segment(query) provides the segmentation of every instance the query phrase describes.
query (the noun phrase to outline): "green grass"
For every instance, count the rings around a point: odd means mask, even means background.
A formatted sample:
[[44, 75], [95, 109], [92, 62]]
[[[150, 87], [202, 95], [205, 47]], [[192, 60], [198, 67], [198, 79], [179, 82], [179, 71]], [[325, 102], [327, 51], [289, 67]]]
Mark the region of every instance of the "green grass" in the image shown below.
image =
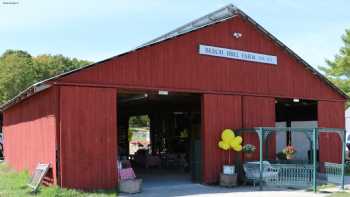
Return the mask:
[[331, 184], [325, 184], [318, 186], [317, 187], [318, 190], [327, 189], [331, 188], [335, 188], [337, 186], [334, 184], [329, 183]]
[[33, 196], [44, 197], [108, 197], [117, 196], [117, 192], [108, 190], [100, 190], [92, 192], [85, 192], [77, 190], [69, 189], [63, 189], [56, 186], [46, 187], [41, 185], [37, 193], [32, 193], [30, 188], [26, 186], [29, 176], [27, 172], [21, 172], [17, 173], [12, 170], [4, 163], [0, 163], [0, 197], [24, 197], [29, 196], [29, 197]]
[[[321, 191], [322, 190], [328, 189], [336, 187], [336, 185], [332, 184], [325, 184], [321, 185], [318, 185], [317, 188], [317, 192]], [[312, 187], [308, 188], [307, 187], [306, 191], [311, 191], [309, 192], [313, 191], [313, 188]]]
[[346, 192], [337, 192], [335, 193], [334, 193], [327, 197], [350, 197], [350, 193]]

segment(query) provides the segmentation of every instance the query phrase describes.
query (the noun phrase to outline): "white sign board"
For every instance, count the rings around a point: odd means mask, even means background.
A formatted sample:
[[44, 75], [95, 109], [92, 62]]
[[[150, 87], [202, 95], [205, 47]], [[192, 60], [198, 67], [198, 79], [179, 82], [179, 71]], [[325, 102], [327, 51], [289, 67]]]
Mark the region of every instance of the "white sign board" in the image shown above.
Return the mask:
[[270, 64], [277, 65], [277, 56], [274, 56], [263, 54], [251, 52], [238, 50], [232, 49], [223, 48], [205, 45], [199, 45], [199, 54], [212, 56], [228, 58], [233, 59], [248, 61], [255, 62]]

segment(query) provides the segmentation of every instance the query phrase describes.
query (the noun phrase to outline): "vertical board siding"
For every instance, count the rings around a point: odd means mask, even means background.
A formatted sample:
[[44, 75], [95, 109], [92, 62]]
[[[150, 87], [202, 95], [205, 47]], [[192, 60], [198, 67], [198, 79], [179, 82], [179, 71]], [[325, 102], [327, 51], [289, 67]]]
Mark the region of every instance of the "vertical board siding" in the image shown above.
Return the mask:
[[[217, 93], [226, 92], [262, 95], [267, 95], [273, 97], [304, 98], [341, 100], [345, 99], [323, 81], [311, 72], [301, 63], [280, 47], [253, 25], [241, 17], [235, 17], [230, 19], [144, 48], [119, 56], [94, 66], [66, 76], [60, 79], [61, 82], [74, 83], [86, 83], [116, 85], [125, 85], [137, 87], [175, 90], [180, 91], [184, 90], [202, 93], [213, 93], [203, 91], [213, 91]], [[278, 65], [274, 65], [201, 55], [197, 52], [200, 44], [210, 45], [278, 56]], [[243, 36], [236, 40], [231, 34], [237, 31], [241, 32]]]
[[[320, 100], [318, 107], [319, 127], [344, 127], [344, 97], [307, 69], [284, 49], [280, 47], [244, 18], [238, 16], [150, 46], [127, 53], [57, 79], [57, 84], [66, 85], [70, 83], [90, 86], [99, 85], [145, 89], [161, 89], [180, 92], [192, 92], [204, 94], [202, 99], [203, 145], [203, 182], [208, 183], [216, 182], [223, 164], [227, 162], [227, 158], [217, 147], [221, 132], [224, 128], [259, 127], [264, 126], [275, 127], [275, 97], [282, 97]], [[114, 188], [117, 183], [116, 161], [117, 153], [117, 104], [116, 89], [62, 86], [59, 91], [53, 87], [17, 104], [4, 112], [5, 156], [9, 163], [17, 169], [27, 168], [32, 171], [38, 162], [51, 162], [53, 166], [53, 176], [56, 180], [56, 167], [55, 144], [60, 145], [60, 185], [64, 187], [87, 189]], [[198, 48], [201, 44], [254, 52], [278, 56], [278, 65], [274, 65], [215, 57], [198, 54]], [[321, 153], [321, 161], [339, 161], [339, 154], [328, 148], [333, 146], [338, 150], [340, 143], [335, 134], [324, 134], [320, 137]], [[269, 159], [275, 159], [275, 139], [274, 134], [269, 137]], [[258, 147], [258, 137], [254, 134], [244, 134], [244, 143], [252, 143]], [[237, 31], [244, 35], [236, 40], [231, 34]], [[253, 159], [258, 159], [258, 148]], [[55, 124], [59, 121], [60, 125]], [[59, 134], [60, 138], [55, 137]]]
[[[275, 98], [258, 97], [248, 96], [243, 96], [243, 128], [264, 127], [275, 127]], [[256, 150], [251, 159], [255, 160], [259, 160], [259, 139], [257, 133], [244, 133], [244, 144], [252, 144], [256, 146]], [[267, 140], [263, 145], [264, 150], [266, 142], [268, 145], [268, 153], [269, 159], [275, 159], [276, 143], [275, 134], [270, 134]]]
[[[230, 128], [241, 128], [242, 124], [241, 100], [241, 96], [230, 96], [218, 95], [204, 94], [202, 98], [202, 113], [203, 131], [202, 135], [203, 159], [203, 182], [208, 184], [217, 182], [219, 179], [219, 175], [222, 169], [222, 164], [228, 164], [228, 153], [223, 151], [218, 148], [218, 143], [221, 138], [221, 133], [223, 129]], [[231, 153], [231, 164], [234, 164], [235, 156], [232, 150]]]
[[[345, 128], [345, 102], [338, 102], [318, 101], [318, 127], [335, 128]], [[337, 162], [337, 163], [341, 162], [341, 140], [338, 134], [334, 133], [321, 133], [319, 137], [319, 147], [320, 161], [323, 162]]]
[[31, 175], [38, 163], [50, 163], [52, 166], [47, 180], [52, 183], [57, 183], [56, 174], [56, 123], [58, 99], [57, 94], [58, 90], [55, 86], [46, 91], [41, 92], [22, 102], [6, 110], [3, 115], [4, 119], [3, 125], [4, 139], [4, 151], [5, 159], [9, 165], [18, 171], [24, 170], [28, 170]]
[[116, 121], [117, 103], [116, 93], [116, 89], [79, 87], [62, 86], [60, 91], [61, 133], [60, 139], [61, 145], [61, 183], [62, 187], [85, 189], [109, 189], [114, 188], [117, 184], [117, 172], [116, 168], [117, 148], [116, 141], [117, 137]]

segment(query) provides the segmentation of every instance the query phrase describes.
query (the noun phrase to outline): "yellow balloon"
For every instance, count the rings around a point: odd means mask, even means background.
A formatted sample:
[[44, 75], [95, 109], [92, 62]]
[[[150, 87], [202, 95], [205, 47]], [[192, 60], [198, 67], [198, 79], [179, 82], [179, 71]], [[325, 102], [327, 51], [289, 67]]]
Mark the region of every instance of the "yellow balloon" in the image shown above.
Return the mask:
[[221, 141], [218, 143], [218, 147], [222, 149], [223, 149], [223, 145], [224, 143], [225, 142]]
[[231, 148], [234, 148], [232, 147], [239, 145], [235, 143], [235, 140], [231, 140], [229, 144], [230, 144]]
[[230, 142], [231, 140], [235, 138], [234, 132], [230, 129], [226, 129], [222, 132], [221, 136], [222, 140], [226, 142]]
[[224, 150], [228, 150], [230, 148], [229, 144], [225, 143], [224, 142], [223, 147]]
[[242, 149], [242, 148], [241, 144], [243, 140], [241, 136], [238, 136], [236, 137], [229, 142], [231, 143], [229, 143], [231, 148], [236, 151], [241, 151]]
[[234, 146], [233, 149], [238, 152], [240, 152], [242, 150], [242, 146], [240, 145], [236, 145], [238, 146]]
[[223, 141], [220, 141], [218, 144], [219, 148], [223, 149], [224, 150], [228, 150], [229, 146]]
[[237, 138], [236, 136], [234, 140], [236, 144], [241, 144], [243, 140], [241, 136], [237, 136]]

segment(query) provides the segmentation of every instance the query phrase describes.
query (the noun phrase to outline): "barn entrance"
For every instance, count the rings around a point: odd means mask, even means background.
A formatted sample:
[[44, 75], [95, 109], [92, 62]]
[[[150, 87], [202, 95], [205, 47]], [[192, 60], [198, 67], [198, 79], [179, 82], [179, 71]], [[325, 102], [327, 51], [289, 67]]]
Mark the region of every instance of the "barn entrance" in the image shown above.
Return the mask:
[[[312, 100], [296, 99], [291, 99], [277, 98], [275, 107], [276, 111], [276, 127], [280, 127], [305, 128], [318, 128], [317, 111], [317, 101]], [[310, 139], [302, 132], [296, 132], [289, 131], [285, 132], [276, 132], [276, 151], [277, 157], [282, 156], [281, 152], [286, 146], [290, 145], [294, 147], [298, 147], [298, 151], [293, 159], [299, 162], [311, 162], [311, 148], [312, 150]]]
[[118, 90], [118, 159], [124, 165], [132, 167], [137, 177], [143, 178], [144, 186], [154, 186], [168, 184], [170, 185], [182, 183], [200, 182], [201, 162], [200, 134], [201, 128], [201, 98], [199, 94], [181, 93], [176, 93], [164, 91], [140, 91]]

